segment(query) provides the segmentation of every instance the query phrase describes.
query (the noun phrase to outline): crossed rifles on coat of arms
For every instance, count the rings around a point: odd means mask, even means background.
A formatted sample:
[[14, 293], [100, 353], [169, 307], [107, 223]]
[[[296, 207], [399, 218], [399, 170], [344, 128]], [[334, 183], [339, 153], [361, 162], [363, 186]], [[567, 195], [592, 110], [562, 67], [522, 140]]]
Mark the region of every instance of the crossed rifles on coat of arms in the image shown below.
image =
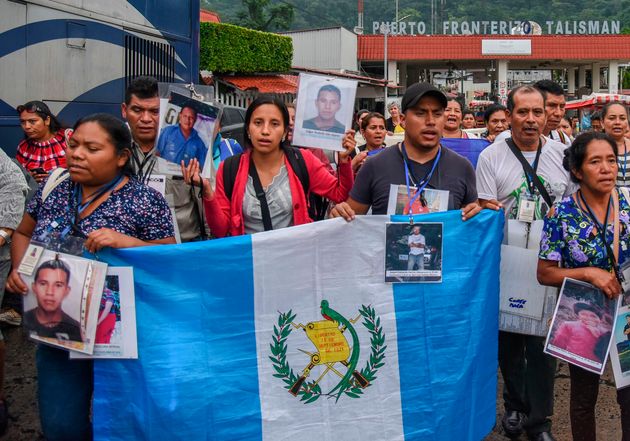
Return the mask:
[[[343, 393], [352, 398], [358, 398], [376, 377], [375, 372], [384, 365], [385, 349], [383, 332], [378, 318], [371, 306], [362, 306], [356, 318], [349, 320], [330, 307], [327, 300], [322, 300], [320, 307], [324, 320], [311, 322], [305, 324], [293, 322], [295, 315], [290, 312], [278, 316], [278, 327], [274, 327], [274, 339], [271, 345], [271, 358], [276, 372], [275, 377], [282, 378], [289, 392], [295, 396], [300, 396], [301, 400], [307, 403], [315, 401], [322, 395], [336, 398], [337, 402]], [[310, 360], [299, 376], [295, 374], [286, 361], [286, 340], [293, 329], [302, 329], [315, 347], [315, 352], [297, 349], [301, 352], [309, 356]], [[364, 325], [372, 335], [372, 352], [366, 365], [361, 371], [357, 370], [360, 351], [359, 337], [353, 325], [363, 317]], [[339, 377], [340, 381], [328, 393], [321, 393], [320, 381], [331, 372]], [[320, 375], [313, 381], [307, 381], [316, 365], [324, 368]], [[346, 331], [351, 337], [352, 347], [346, 338]]]

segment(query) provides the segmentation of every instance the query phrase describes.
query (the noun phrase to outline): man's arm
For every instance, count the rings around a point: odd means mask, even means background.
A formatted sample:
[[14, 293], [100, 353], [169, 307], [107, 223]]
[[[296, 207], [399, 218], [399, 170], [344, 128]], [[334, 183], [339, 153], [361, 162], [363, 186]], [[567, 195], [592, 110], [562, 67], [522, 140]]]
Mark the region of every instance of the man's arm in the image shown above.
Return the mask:
[[364, 215], [369, 211], [370, 205], [360, 203], [349, 197], [347, 201], [338, 204], [331, 210], [330, 215], [332, 217], [343, 217], [346, 221], [350, 221], [354, 219], [356, 215]]

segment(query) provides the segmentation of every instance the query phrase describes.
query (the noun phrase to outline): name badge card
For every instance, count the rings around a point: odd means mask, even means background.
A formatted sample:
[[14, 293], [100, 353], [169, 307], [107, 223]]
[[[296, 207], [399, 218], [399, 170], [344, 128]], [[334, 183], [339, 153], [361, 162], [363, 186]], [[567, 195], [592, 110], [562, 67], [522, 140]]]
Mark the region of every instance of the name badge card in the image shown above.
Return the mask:
[[518, 203], [518, 214], [517, 218], [519, 221], [526, 222], [530, 223], [534, 221], [535, 216], [536, 202], [535, 198], [525, 193], [521, 193]]
[[43, 246], [32, 243], [30, 243], [18, 268], [18, 273], [28, 276], [32, 275], [38, 263], [45, 248]]

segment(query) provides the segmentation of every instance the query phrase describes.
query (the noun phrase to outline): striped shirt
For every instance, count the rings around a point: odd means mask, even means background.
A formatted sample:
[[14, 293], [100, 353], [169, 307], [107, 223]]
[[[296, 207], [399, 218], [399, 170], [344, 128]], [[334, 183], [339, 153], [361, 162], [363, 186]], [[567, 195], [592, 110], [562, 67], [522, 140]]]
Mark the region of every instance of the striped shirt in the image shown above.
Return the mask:
[[17, 149], [16, 159], [29, 171], [39, 168], [43, 168], [47, 173], [59, 167], [66, 168], [66, 139], [72, 135], [72, 130], [68, 129], [59, 131], [50, 139], [43, 142], [37, 142], [26, 139], [20, 142]]

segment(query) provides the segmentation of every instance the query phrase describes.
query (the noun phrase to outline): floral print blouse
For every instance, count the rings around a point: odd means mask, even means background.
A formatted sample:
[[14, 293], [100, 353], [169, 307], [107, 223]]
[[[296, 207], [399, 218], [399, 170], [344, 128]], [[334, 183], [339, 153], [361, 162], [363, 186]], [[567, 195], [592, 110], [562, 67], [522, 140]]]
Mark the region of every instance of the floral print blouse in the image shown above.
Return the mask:
[[[563, 266], [567, 268], [598, 267], [610, 271], [612, 267], [606, 252], [606, 247], [587, 212], [583, 211], [576, 203], [574, 198], [570, 196], [555, 204], [555, 211], [553, 215], [545, 218], [539, 254], [539, 259], [554, 261], [561, 261]], [[623, 194], [619, 193], [620, 226], [619, 255], [619, 265], [630, 257], [630, 206]], [[606, 240], [612, 249], [614, 230], [613, 224], [609, 218]]]

